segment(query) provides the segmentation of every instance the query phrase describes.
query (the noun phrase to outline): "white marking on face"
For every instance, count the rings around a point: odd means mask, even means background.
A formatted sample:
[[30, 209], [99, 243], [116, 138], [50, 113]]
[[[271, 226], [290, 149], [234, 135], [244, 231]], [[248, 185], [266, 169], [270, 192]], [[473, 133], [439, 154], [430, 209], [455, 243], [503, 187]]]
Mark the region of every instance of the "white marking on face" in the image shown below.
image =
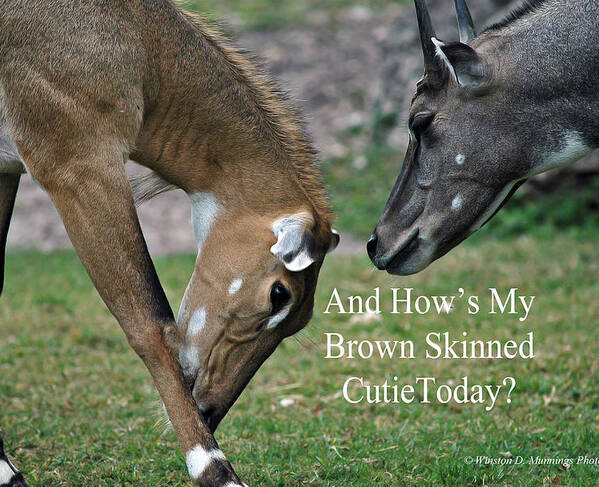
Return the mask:
[[452, 210], [457, 211], [461, 209], [463, 204], [463, 200], [461, 195], [458, 194], [453, 200], [452, 203]]
[[223, 487], [249, 487], [245, 483], [241, 485], [233, 482], [229, 482]]
[[284, 308], [276, 315], [271, 318], [268, 322], [266, 327], [267, 329], [271, 329], [275, 327], [283, 321], [288, 315], [291, 309], [291, 305], [289, 305]]
[[15, 473], [8, 463], [6, 461], [2, 460], [1, 462], [0, 460], [0, 485], [9, 484]]
[[456, 163], [459, 165], [463, 165], [466, 159], [465, 155], [461, 154], [458, 154], [455, 159]]
[[194, 233], [198, 247], [198, 253], [200, 253], [204, 243], [210, 232], [211, 227], [213, 223], [222, 209], [222, 206], [211, 192], [200, 192], [190, 195], [192, 206], [192, 221]]
[[203, 472], [210, 464], [213, 460], [225, 461], [226, 458], [222, 451], [218, 449], [208, 451], [198, 444], [186, 454], [186, 462], [190, 476], [194, 479], [199, 479]]
[[189, 346], [181, 346], [179, 350], [179, 361], [184, 374], [189, 377], [194, 377], [196, 376], [200, 366], [199, 353], [197, 348]]
[[544, 172], [551, 169], [566, 166], [576, 161], [592, 151], [593, 149], [586, 144], [580, 133], [576, 131], [566, 131], [563, 135], [563, 137], [560, 149], [556, 151], [543, 156], [539, 167], [535, 167], [532, 173], [527, 176], [528, 177]]
[[188, 337], [193, 337], [199, 335], [206, 323], [206, 311], [205, 307], [201, 307], [195, 312], [190, 320], [188, 325], [187, 332]]
[[234, 295], [240, 290], [241, 286], [242, 288], [243, 280], [239, 278], [234, 280], [233, 280], [230, 286], [228, 291], [230, 295]]

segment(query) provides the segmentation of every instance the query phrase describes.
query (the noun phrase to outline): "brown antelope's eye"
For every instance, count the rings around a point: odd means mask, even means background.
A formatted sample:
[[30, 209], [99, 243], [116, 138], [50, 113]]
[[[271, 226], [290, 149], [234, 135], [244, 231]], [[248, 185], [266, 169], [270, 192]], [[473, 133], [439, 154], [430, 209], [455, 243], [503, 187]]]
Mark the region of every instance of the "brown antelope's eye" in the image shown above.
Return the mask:
[[435, 116], [435, 114], [431, 112], [420, 112], [415, 115], [409, 122], [409, 129], [416, 135], [423, 133], [431, 124]]
[[286, 305], [287, 305], [291, 297], [289, 290], [280, 282], [278, 280], [272, 287], [270, 292], [271, 310], [271, 315], [275, 314], [279, 311]]

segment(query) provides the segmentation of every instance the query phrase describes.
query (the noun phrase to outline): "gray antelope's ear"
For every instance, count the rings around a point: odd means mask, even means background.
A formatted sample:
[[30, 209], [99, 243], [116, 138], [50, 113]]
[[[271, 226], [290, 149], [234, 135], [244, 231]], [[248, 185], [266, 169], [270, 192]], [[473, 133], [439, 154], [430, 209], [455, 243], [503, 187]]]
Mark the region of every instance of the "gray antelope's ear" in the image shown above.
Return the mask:
[[467, 87], [475, 89], [483, 87], [488, 84], [490, 77], [489, 69], [487, 64], [478, 54], [474, 49], [467, 45], [459, 42], [445, 43], [433, 37], [432, 41], [436, 47], [438, 57], [442, 60], [458, 84], [462, 87]]
[[287, 269], [292, 272], [298, 272], [307, 268], [318, 259], [315, 239], [311, 231], [307, 230], [311, 221], [311, 217], [300, 213], [299, 215], [281, 218], [273, 223], [272, 230], [277, 238], [277, 243], [271, 247], [270, 251], [276, 257], [282, 261]]

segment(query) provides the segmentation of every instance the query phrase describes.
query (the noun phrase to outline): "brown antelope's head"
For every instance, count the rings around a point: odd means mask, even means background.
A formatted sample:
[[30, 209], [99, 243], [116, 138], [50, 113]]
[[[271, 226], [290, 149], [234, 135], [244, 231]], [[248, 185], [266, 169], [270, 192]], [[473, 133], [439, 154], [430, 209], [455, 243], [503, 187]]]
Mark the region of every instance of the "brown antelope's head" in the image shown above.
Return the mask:
[[336, 247], [339, 239], [328, 223], [319, 222], [311, 211], [294, 211], [271, 217], [258, 216], [244, 209], [226, 210], [209, 192], [192, 195], [194, 231], [200, 248], [194, 272], [185, 294], [177, 321], [180, 332], [179, 356], [185, 379], [210, 428], [214, 430], [263, 362], [270, 356], [281, 341], [305, 327], [312, 315], [314, 295], [317, 279], [325, 254]]
[[[470, 14], [464, 0], [455, 0], [457, 11], [461, 42], [445, 43], [436, 39], [424, 0], [415, 0], [424, 55], [425, 75], [419, 83], [409, 114], [410, 142], [401, 172], [367, 248], [372, 261], [379, 268], [394, 274], [407, 275], [421, 271], [479, 229], [495, 214], [529, 176], [570, 162], [589, 150], [577, 131], [565, 131], [555, 121], [560, 116], [549, 111], [551, 104], [545, 100], [555, 99], [555, 89], [542, 87], [521, 67], [528, 66], [527, 47], [510, 53], [509, 42], [493, 31], [476, 38]], [[543, 131], [535, 130], [535, 122], [543, 126]]]

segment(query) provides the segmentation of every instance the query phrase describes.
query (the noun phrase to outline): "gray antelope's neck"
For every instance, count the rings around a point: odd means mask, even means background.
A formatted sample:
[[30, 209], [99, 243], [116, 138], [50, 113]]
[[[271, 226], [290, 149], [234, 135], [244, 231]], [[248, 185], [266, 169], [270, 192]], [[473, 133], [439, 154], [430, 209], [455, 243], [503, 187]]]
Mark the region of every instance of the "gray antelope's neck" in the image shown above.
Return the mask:
[[539, 3], [538, 7], [518, 18], [496, 29], [492, 27], [481, 36], [481, 43], [489, 42], [494, 44], [493, 49], [501, 58], [501, 69], [505, 85], [516, 92], [516, 99], [534, 102], [537, 115], [542, 112], [542, 124], [550, 134], [556, 137], [565, 133], [578, 133], [589, 147], [594, 149], [599, 147], [599, 76], [595, 73], [599, 63], [599, 3], [595, 0], [548, 0]]

